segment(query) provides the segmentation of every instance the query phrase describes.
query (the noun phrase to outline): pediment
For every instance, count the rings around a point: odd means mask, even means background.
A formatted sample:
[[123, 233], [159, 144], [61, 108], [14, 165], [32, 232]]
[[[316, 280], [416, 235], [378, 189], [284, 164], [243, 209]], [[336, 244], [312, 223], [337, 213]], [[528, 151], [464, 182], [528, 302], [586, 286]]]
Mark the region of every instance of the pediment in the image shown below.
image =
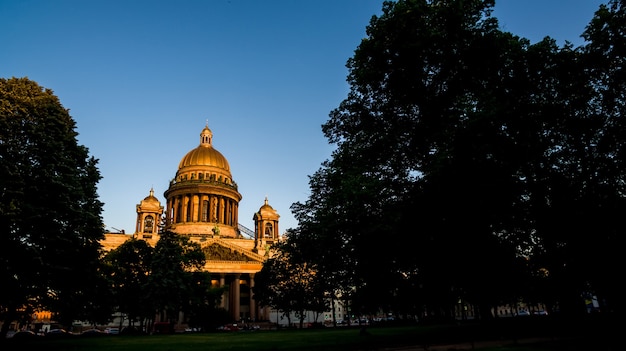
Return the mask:
[[259, 262], [245, 254], [245, 249], [238, 250], [233, 248], [226, 247], [215, 242], [206, 245], [201, 248], [205, 254], [207, 261], [220, 261], [255, 262]]

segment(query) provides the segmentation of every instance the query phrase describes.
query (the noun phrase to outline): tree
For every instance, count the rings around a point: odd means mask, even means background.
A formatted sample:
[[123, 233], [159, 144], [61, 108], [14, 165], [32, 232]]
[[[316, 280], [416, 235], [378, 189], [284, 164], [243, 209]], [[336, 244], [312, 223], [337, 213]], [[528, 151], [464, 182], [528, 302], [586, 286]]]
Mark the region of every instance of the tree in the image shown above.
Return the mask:
[[[355, 273], [356, 258], [351, 255], [353, 251], [350, 236], [353, 220], [346, 211], [343, 201], [345, 197], [338, 194], [342, 189], [339, 184], [343, 178], [341, 174], [335, 172], [326, 161], [323, 167], [309, 178], [311, 194], [305, 203], [294, 203], [291, 208], [300, 225], [287, 236], [290, 245], [284, 245], [284, 249], [298, 248], [298, 256], [304, 262], [315, 265], [318, 276], [323, 277], [319, 282], [323, 294], [330, 302], [330, 306], [334, 309], [336, 301], [349, 299], [355, 285]], [[334, 324], [336, 314], [333, 309], [332, 314]]]
[[88, 149], [77, 143], [76, 123], [50, 89], [45, 89], [27, 78], [0, 79], [0, 185], [0, 280], [4, 283], [0, 293], [0, 309], [4, 321], [2, 335], [25, 307], [44, 308], [57, 313], [65, 320], [73, 320], [75, 312], [72, 306], [82, 306], [91, 300], [89, 290], [96, 278], [101, 247], [99, 242], [103, 237], [102, 204], [98, 199], [96, 186], [101, 177], [97, 168], [97, 160], [89, 156]]
[[211, 276], [209, 272], [201, 271], [196, 271], [191, 273], [190, 288], [190, 298], [187, 304], [183, 305], [183, 311], [188, 321], [190, 327], [206, 331], [213, 330], [219, 326], [229, 322], [232, 318], [224, 308], [219, 307], [223, 294], [227, 291], [228, 287], [213, 287], [211, 283]]
[[163, 321], [175, 322], [179, 314], [191, 299], [190, 294], [194, 291], [191, 285], [193, 281], [193, 272], [201, 270], [204, 266], [206, 258], [199, 244], [193, 242], [187, 237], [176, 234], [170, 231], [164, 231], [160, 236], [159, 240], [155, 246], [150, 268], [151, 272], [148, 283], [150, 287], [149, 297], [153, 302], [156, 309], [154, 313], [160, 313]]
[[107, 253], [104, 259], [109, 269], [109, 273], [111, 288], [115, 297], [113, 305], [117, 307], [118, 312], [125, 314], [129, 321], [129, 325], [133, 326], [133, 322], [140, 321], [143, 327], [143, 322], [153, 318], [155, 309], [151, 301], [148, 297], [151, 290], [148, 283], [152, 265], [152, 258], [154, 249], [145, 241], [134, 238], [131, 238], [113, 250]]
[[619, 238], [626, 228], [622, 218], [626, 208], [625, 186], [626, 156], [626, 123], [623, 119], [626, 115], [626, 69], [623, 64], [626, 53], [626, 35], [623, 24], [626, 19], [626, 2], [622, 0], [612, 0], [598, 10], [583, 34], [584, 39], [589, 43], [583, 48], [586, 58], [586, 66], [596, 93], [592, 106], [595, 116], [602, 128], [602, 132], [594, 144], [603, 166], [598, 169], [591, 165], [588, 174], [596, 186], [593, 195], [594, 201], [590, 203], [588, 215], [592, 218], [592, 229], [581, 238], [579, 254], [586, 258], [582, 266], [587, 270], [585, 276], [593, 288], [590, 293], [598, 295], [600, 301], [609, 303], [602, 306], [605, 310], [614, 311], [618, 317], [625, 309], [623, 284], [616, 278], [624, 275]]
[[298, 254], [299, 250], [293, 245], [297, 242], [287, 239], [278, 243], [272, 248], [272, 256], [265, 261], [261, 270], [255, 275], [254, 298], [261, 306], [270, 306], [283, 312], [290, 324], [291, 313], [293, 312], [298, 320], [301, 329], [307, 311], [324, 312], [326, 305], [324, 301], [324, 292], [320, 283], [322, 279], [315, 266], [302, 260], [302, 256]]
[[[324, 190], [311, 196], [311, 204], [297, 205], [302, 218], [326, 219], [325, 223], [335, 222], [331, 230], [316, 233], [319, 242], [327, 242], [321, 236], [328, 235], [338, 240], [345, 249], [342, 256], [352, 263], [349, 269], [354, 274], [350, 282], [355, 289], [353, 299], [360, 304], [356, 307], [368, 311], [401, 307], [397, 286], [425, 286], [431, 293], [429, 303], [449, 306], [457, 300], [466, 280], [489, 271], [476, 267], [481, 261], [473, 258], [493, 251], [493, 245], [481, 245], [491, 240], [491, 218], [475, 217], [475, 213], [501, 213], [511, 206], [501, 206], [511, 193], [497, 188], [503, 181], [507, 165], [489, 159], [491, 153], [499, 149], [494, 145], [486, 149], [479, 146], [499, 141], [494, 133], [476, 134], [474, 129], [492, 125], [488, 115], [481, 116], [481, 91], [488, 82], [489, 73], [502, 65], [490, 66], [500, 53], [484, 58], [485, 49], [513, 50], [520, 46], [514, 39], [503, 35], [497, 30], [497, 22], [488, 16], [493, 1], [440, 1], [435, 4], [425, 1], [384, 2], [382, 16], [372, 18], [367, 30], [368, 37], [363, 40], [348, 63], [351, 91], [322, 127], [324, 134], [337, 148], [332, 157], [312, 179], [312, 190]], [[472, 159], [480, 162], [481, 173], [472, 178]], [[382, 276], [388, 284], [378, 284]], [[442, 308], [430, 308], [438, 314]], [[467, 230], [475, 234], [469, 239]], [[407, 285], [407, 277], [414, 282]]]
[[[583, 312], [581, 293], [601, 290], [617, 304], [610, 277], [616, 277], [615, 246], [616, 234], [624, 230], [619, 214], [624, 211], [623, 82], [623, 1], [610, 1], [610, 8], [602, 7], [585, 34], [593, 42], [585, 48], [574, 48], [568, 42], [561, 48], [549, 37], [535, 44], [499, 29], [497, 19], [492, 17], [493, 0], [403, 0], [384, 2], [382, 15], [372, 17], [366, 35], [347, 64], [350, 93], [321, 128], [328, 140], [337, 146], [331, 157], [310, 179], [311, 194], [308, 201], [291, 206], [301, 227], [297, 239], [318, 250], [308, 256], [325, 272], [343, 272], [341, 278], [355, 289], [350, 298], [361, 310], [391, 309], [401, 313], [422, 313], [442, 318], [452, 318], [453, 308], [459, 299], [475, 304], [481, 318], [490, 318], [492, 306], [524, 296], [549, 300], [563, 312]], [[341, 258], [325, 269], [322, 257], [330, 255]], [[542, 292], [525, 288], [535, 282], [547, 288]], [[419, 297], [417, 304], [407, 304], [403, 296]], [[387, 284], [378, 284], [383, 276]]]

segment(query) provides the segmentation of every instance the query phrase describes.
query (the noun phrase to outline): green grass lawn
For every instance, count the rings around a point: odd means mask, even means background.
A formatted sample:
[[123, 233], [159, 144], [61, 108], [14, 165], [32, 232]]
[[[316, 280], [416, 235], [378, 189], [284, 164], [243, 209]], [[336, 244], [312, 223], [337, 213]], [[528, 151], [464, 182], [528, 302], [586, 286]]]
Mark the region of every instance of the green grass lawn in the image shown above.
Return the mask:
[[[250, 331], [134, 336], [112, 335], [88, 338], [81, 337], [53, 340], [44, 337], [31, 341], [8, 339], [0, 343], [0, 351], [23, 351], [34, 349], [49, 351], [222, 351], [281, 351], [290, 350], [345, 351], [388, 350], [394, 347], [414, 346], [406, 350], [438, 350], [442, 351], [461, 350], [505, 351], [556, 351], [601, 350], [595, 340], [591, 341], [587, 338], [578, 340], [575, 336], [561, 337], [550, 337], [551, 332], [545, 329], [542, 336], [539, 328], [533, 331], [533, 336], [541, 337], [541, 342], [528, 343], [530, 336], [514, 328], [487, 329], [479, 325], [453, 325], [425, 326], [411, 325], [413, 326], [369, 327], [363, 335], [358, 328], [332, 328], [293, 330]], [[480, 343], [487, 340], [495, 341], [498, 343], [486, 344]]]

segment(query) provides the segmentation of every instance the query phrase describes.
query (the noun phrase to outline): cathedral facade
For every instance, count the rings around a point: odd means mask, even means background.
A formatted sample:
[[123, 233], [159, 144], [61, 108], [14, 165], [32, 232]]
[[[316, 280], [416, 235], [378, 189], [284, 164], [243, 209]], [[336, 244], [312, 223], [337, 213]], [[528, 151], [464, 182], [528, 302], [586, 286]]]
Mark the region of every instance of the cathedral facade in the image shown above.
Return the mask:
[[[278, 223], [280, 215], [269, 205], [267, 198], [257, 213], [253, 214], [254, 230], [248, 229], [238, 223], [239, 214], [238, 209], [242, 196], [238, 191], [236, 183], [233, 179], [227, 159], [213, 147], [213, 133], [206, 125], [200, 134], [200, 144], [185, 155], [181, 160], [175, 175], [164, 194], [166, 202], [164, 207], [155, 196], [153, 189], [136, 207], [137, 218], [135, 231], [131, 236], [146, 241], [153, 247], [159, 239], [160, 229], [189, 237], [194, 242], [199, 243], [206, 256], [205, 270], [211, 274], [213, 287], [228, 287], [221, 300], [221, 307], [228, 311], [233, 320], [251, 319], [256, 320], [269, 320], [269, 310], [258, 306], [252, 296], [255, 273], [259, 272], [271, 246], [280, 239]], [[114, 249], [130, 237], [125, 234], [106, 234], [103, 244], [105, 250]]]

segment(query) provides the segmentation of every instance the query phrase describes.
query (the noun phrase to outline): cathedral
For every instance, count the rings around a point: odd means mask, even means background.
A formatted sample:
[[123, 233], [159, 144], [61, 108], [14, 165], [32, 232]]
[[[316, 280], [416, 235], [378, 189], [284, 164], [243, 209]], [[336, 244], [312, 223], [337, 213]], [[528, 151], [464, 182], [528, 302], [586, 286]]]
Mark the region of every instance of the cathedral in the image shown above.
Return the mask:
[[[168, 230], [177, 234], [187, 236], [193, 241], [199, 243], [206, 255], [206, 263], [204, 269], [211, 274], [213, 285], [217, 287], [228, 287], [221, 301], [223, 308], [228, 311], [234, 320], [248, 319], [269, 320], [269, 311], [256, 305], [252, 295], [255, 273], [259, 272], [272, 244], [280, 240], [278, 223], [279, 215], [269, 204], [267, 199], [257, 212], [253, 214], [254, 231], [238, 224], [238, 206], [242, 197], [232, 176], [228, 161], [212, 144], [213, 135], [207, 124], [201, 132], [199, 145], [182, 157], [175, 175], [164, 194], [166, 202], [165, 208], [154, 195], [153, 189], [136, 207], [137, 216], [135, 232], [131, 236], [147, 241], [152, 247], [159, 239], [159, 229]], [[122, 233], [107, 233], [102, 244], [107, 251], [115, 248], [128, 239], [129, 235]]]

